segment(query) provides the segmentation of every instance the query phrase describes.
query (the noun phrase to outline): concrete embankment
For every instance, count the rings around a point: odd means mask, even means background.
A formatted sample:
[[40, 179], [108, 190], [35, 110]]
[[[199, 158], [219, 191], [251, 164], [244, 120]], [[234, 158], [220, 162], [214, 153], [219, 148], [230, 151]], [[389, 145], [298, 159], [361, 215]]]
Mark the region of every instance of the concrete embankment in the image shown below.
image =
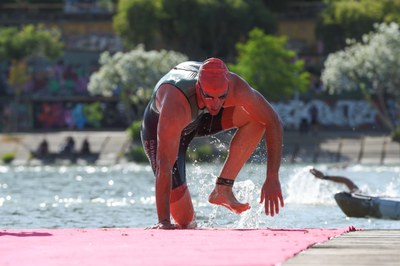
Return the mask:
[[77, 131], [75, 132], [66, 131], [62, 132], [30, 133], [0, 134], [0, 158], [7, 153], [15, 153], [16, 157], [12, 164], [34, 164], [38, 161], [30, 158], [31, 151], [35, 151], [40, 143], [43, 139], [47, 140], [50, 154], [59, 152], [61, 147], [69, 135], [75, 140], [75, 148], [78, 152], [85, 138], [89, 141], [91, 153], [92, 152], [99, 155], [96, 161], [97, 164], [113, 164], [125, 159], [122, 155], [129, 145], [129, 138], [125, 131], [93, 131], [87, 132]]
[[400, 146], [398, 142], [394, 142], [387, 133], [379, 132], [365, 132], [343, 131], [329, 131], [325, 130], [314, 134], [300, 134], [296, 132], [286, 132], [284, 139], [284, 156], [287, 162], [326, 163], [351, 163], [368, 164], [397, 165], [400, 163]]
[[[289, 131], [284, 133], [283, 159], [283, 163], [351, 163], [392, 165], [400, 164], [400, 146], [398, 142], [393, 142], [387, 134], [380, 132], [327, 131], [329, 130], [324, 130], [316, 133], [300, 134], [299, 132]], [[16, 158], [12, 164], [25, 164], [35, 162], [30, 159], [30, 151], [34, 151], [42, 140], [45, 139], [49, 142], [49, 151], [55, 153], [59, 151], [62, 144], [65, 140], [67, 136], [72, 136], [75, 140], [75, 148], [79, 150], [85, 137], [89, 140], [92, 152], [99, 154], [96, 164], [112, 164], [124, 161], [125, 159], [123, 155], [129, 146], [129, 138], [125, 131], [65, 131], [61, 132], [31, 133], [0, 134], [0, 159], [5, 153], [15, 152]], [[207, 139], [203, 139], [201, 143], [209, 143]], [[262, 146], [259, 152], [264, 153]]]

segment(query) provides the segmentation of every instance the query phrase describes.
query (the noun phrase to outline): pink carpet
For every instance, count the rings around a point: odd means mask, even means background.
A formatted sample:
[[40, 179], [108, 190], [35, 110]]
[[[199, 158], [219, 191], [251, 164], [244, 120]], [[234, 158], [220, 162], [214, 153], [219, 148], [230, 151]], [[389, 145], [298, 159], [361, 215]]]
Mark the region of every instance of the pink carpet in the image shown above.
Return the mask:
[[273, 265], [281, 263], [298, 253], [317, 243], [325, 242], [329, 239], [355, 229], [350, 227], [345, 229], [284, 229], [280, 230], [266, 229], [244, 230], [219, 229], [179, 230], [168, 231], [162, 230], [127, 229], [72, 229], [0, 230], [0, 265], [39, 265], [43, 266], [52, 265], [62, 266], [81, 265], [93, 265], [97, 266], [110, 265], [138, 265], [142, 266], [169, 265], [200, 265], [204, 266], [211, 265]]

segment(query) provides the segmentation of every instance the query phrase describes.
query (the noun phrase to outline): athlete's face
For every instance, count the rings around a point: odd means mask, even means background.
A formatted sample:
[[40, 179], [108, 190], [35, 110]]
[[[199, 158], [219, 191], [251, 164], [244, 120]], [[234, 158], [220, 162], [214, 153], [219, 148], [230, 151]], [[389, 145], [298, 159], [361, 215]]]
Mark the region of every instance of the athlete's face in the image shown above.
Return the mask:
[[224, 103], [228, 94], [228, 87], [224, 92], [216, 91], [217, 92], [212, 91], [205, 93], [201, 87], [200, 88], [200, 94], [205, 106], [208, 110], [211, 115], [215, 115], [218, 114]]

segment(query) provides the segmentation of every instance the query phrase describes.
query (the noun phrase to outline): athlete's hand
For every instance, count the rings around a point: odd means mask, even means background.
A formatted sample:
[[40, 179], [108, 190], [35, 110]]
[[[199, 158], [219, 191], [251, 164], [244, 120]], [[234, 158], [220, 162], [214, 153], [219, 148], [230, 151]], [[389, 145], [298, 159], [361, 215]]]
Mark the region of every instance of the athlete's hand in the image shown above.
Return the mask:
[[320, 171], [314, 168], [312, 168], [311, 170], [310, 168], [310, 173], [314, 175], [316, 178], [325, 179], [325, 175]]
[[263, 185], [261, 192], [261, 198], [260, 203], [266, 202], [265, 203], [265, 212], [267, 216], [270, 215], [273, 217], [274, 215], [279, 213], [279, 202], [281, 207], [284, 207], [284, 203], [281, 190], [281, 186], [279, 180], [279, 178], [275, 177], [277, 178], [267, 178]]
[[153, 226], [146, 229], [154, 229], [171, 230], [179, 228], [174, 224], [173, 224], [169, 221], [162, 221]]

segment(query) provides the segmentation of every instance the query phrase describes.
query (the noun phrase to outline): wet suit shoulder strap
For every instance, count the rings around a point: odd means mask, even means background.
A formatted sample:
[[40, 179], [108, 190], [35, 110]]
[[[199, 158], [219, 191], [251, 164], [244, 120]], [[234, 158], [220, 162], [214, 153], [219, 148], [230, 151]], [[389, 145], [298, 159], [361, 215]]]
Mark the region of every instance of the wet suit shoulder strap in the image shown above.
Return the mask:
[[[201, 64], [200, 62], [189, 61], [180, 64], [175, 67], [162, 78], [160, 80], [155, 87], [155, 91], [163, 84], [170, 84], [174, 86], [180, 90], [184, 94], [188, 101], [191, 107], [192, 120], [195, 120], [197, 118], [199, 110], [197, 103], [196, 96], [196, 85], [199, 68]], [[153, 98], [155, 94], [154, 92], [152, 99], [153, 103], [154, 102]]]

